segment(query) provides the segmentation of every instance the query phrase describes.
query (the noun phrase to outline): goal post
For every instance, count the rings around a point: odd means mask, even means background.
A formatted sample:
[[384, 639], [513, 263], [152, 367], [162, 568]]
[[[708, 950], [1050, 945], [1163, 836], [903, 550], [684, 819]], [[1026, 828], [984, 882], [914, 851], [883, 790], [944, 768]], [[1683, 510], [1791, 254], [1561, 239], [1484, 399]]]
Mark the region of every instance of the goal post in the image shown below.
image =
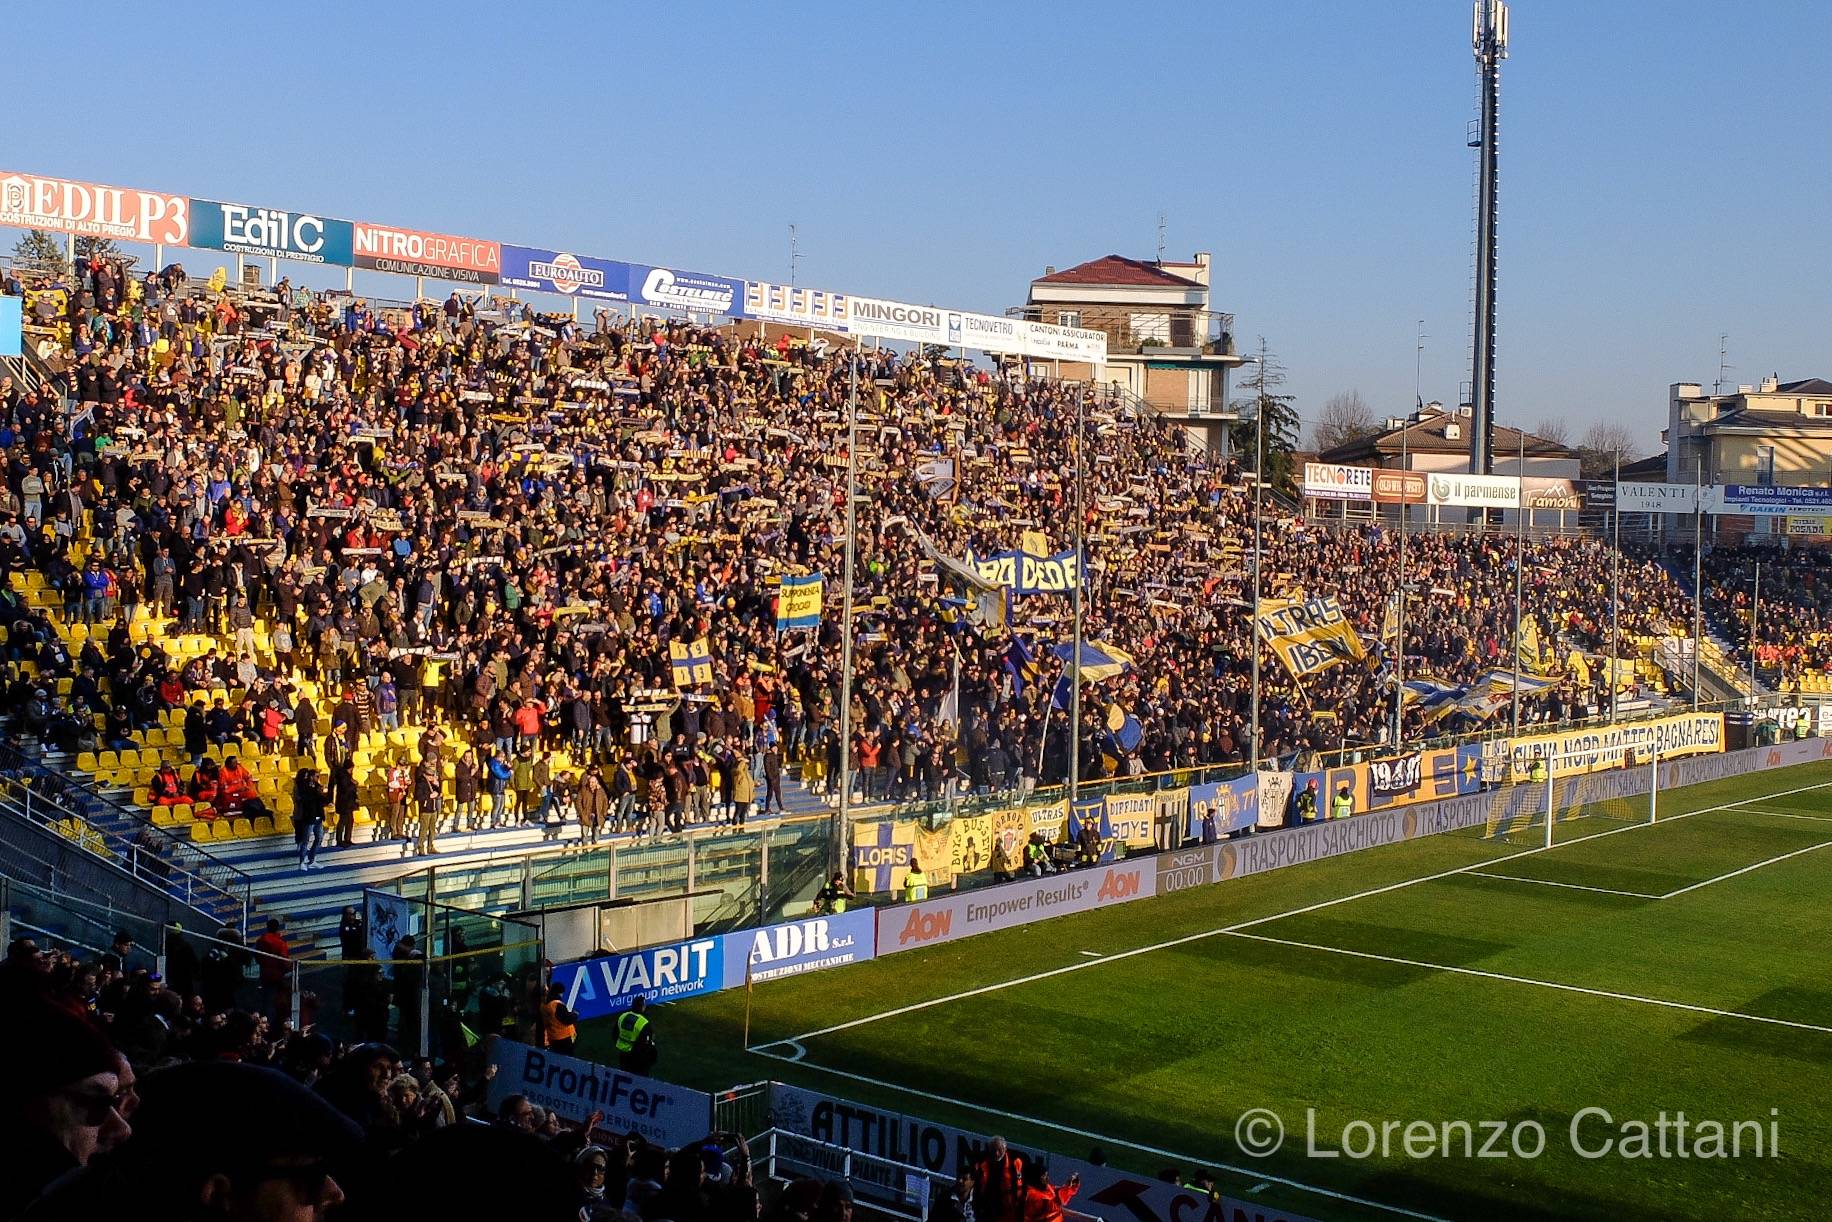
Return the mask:
[[1612, 825], [1653, 823], [1658, 816], [1658, 756], [1644, 748], [1627, 747], [1522, 757], [1510, 760], [1492, 801], [1486, 829], [1487, 838], [1525, 847], [1550, 848], [1561, 838], [1576, 839], [1606, 831]]

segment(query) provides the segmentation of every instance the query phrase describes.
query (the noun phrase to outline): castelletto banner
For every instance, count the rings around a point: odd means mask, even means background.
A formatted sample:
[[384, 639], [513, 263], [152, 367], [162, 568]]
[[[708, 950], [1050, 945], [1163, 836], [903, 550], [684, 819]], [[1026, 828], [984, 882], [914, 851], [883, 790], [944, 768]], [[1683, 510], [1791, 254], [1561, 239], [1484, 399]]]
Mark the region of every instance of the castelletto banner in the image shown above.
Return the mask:
[[579, 297], [624, 302], [629, 300], [630, 265], [566, 253], [504, 244], [501, 248], [501, 284], [512, 287]]
[[164, 245], [186, 245], [190, 240], [191, 201], [188, 197], [14, 172], [0, 172], [0, 225]]
[[630, 265], [628, 283], [630, 300], [636, 304], [706, 315], [737, 316], [744, 292], [742, 282], [715, 275], [642, 265]]
[[1539, 477], [1523, 477], [1522, 482], [1526, 510], [1582, 510], [1585, 505], [1585, 495], [1579, 486], [1571, 479]]
[[917, 903], [877, 909], [877, 955], [882, 956], [1064, 915], [1107, 907], [1154, 895], [1155, 866], [1149, 857], [1055, 876], [977, 889]]
[[844, 332], [849, 330], [846, 295], [825, 290], [782, 285], [766, 282], [746, 281], [738, 317], [766, 322]]
[[1832, 489], [1826, 488], [1743, 485], [1705, 486], [1701, 491], [1705, 512], [1732, 515], [1779, 516], [1832, 512]]
[[1327, 812], [1330, 801], [1345, 782], [1350, 787], [1354, 814], [1435, 801], [1481, 791], [1481, 752], [1479, 744], [1427, 750], [1408, 756], [1295, 774], [1294, 789], [1302, 791], [1312, 782], [1316, 782], [1319, 812]]
[[501, 269], [501, 245], [496, 242], [402, 228], [358, 221], [353, 225], [354, 261], [358, 267], [396, 274], [437, 278], [475, 284], [497, 284]]
[[1517, 776], [1522, 775], [1534, 759], [1548, 758], [1556, 775], [1623, 767], [1632, 751], [1635, 763], [1644, 763], [1656, 756], [1663, 760], [1698, 754], [1715, 753], [1725, 751], [1724, 719], [1721, 713], [1687, 713], [1667, 717], [1593, 728], [1510, 739], [1509, 754]]
[[1338, 500], [1367, 501], [1372, 499], [1375, 472], [1371, 468], [1322, 463], [1306, 463], [1304, 468], [1303, 491], [1306, 497]]
[[1380, 504], [1426, 504], [1428, 499], [1427, 479], [1424, 473], [1409, 471], [1390, 471], [1374, 470], [1372, 481], [1372, 500]]
[[354, 265], [354, 225], [349, 221], [284, 210], [193, 198], [190, 246], [252, 256], [278, 258], [346, 267]]
[[1443, 506], [1474, 507], [1513, 509], [1518, 506], [1520, 497], [1520, 480], [1515, 477], [1428, 473], [1427, 478], [1428, 504]]

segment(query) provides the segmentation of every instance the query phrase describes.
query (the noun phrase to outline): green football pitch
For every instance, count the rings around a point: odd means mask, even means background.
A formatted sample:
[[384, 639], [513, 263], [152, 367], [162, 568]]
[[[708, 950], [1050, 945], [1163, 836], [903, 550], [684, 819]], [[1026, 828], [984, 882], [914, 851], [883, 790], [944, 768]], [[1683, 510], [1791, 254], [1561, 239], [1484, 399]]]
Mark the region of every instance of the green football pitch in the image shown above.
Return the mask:
[[[1312, 1218], [1824, 1219], [1832, 1214], [1832, 850], [1832, 764], [1811, 764], [1661, 793], [1656, 823], [1588, 816], [1559, 823], [1549, 849], [1455, 832], [926, 949], [667, 1006], [654, 1011], [663, 1049], [658, 1075], [713, 1090], [769, 1077], [1080, 1158], [1094, 1145], [1141, 1174], [1213, 1168], [1227, 1194]], [[583, 1033], [582, 1054], [611, 1059], [608, 1023]], [[1277, 1152], [1248, 1151], [1283, 1129]]]

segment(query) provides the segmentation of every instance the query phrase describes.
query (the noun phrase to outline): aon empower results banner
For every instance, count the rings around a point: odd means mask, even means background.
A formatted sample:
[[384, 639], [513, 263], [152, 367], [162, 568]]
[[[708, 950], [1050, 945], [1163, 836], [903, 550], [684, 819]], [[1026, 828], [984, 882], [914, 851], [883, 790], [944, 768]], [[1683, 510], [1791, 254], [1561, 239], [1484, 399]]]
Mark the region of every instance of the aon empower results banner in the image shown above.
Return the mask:
[[1689, 755], [1724, 752], [1724, 717], [1717, 713], [1687, 713], [1658, 719], [1511, 739], [1509, 744], [1510, 760], [1518, 768], [1530, 766], [1532, 759], [1550, 759], [1558, 773], [1589, 772], [1623, 766], [1631, 750], [1638, 764], [1656, 755], [1663, 760]]

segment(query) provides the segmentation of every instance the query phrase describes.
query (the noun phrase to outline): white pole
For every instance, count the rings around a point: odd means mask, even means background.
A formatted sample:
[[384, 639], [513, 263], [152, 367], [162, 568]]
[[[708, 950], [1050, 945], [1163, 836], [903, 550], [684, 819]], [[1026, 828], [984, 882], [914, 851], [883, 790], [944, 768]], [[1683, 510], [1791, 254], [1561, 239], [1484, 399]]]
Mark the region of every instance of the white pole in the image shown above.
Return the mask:
[[851, 785], [850, 750], [853, 649], [853, 582], [854, 578], [856, 513], [857, 394], [858, 350], [855, 345], [849, 366], [848, 441], [842, 605], [842, 673], [841, 680], [839, 799], [831, 841], [831, 870], [843, 871], [846, 858]]
[[1556, 816], [1556, 807], [1554, 799], [1554, 792], [1556, 765], [1556, 757], [1549, 754], [1546, 758], [1547, 774], [1545, 794], [1546, 810], [1546, 825], [1545, 846], [1548, 850], [1554, 846], [1554, 824]]
[[1084, 395], [1080, 386], [1075, 390], [1074, 487], [1074, 546], [1076, 553], [1077, 577], [1073, 592], [1073, 652], [1070, 664], [1071, 695], [1069, 712], [1070, 734], [1067, 792], [1071, 805], [1079, 796], [1082, 654], [1084, 643], [1083, 553], [1084, 491], [1083, 435], [1084, 429]]
[[[1518, 735], [1520, 728], [1520, 691], [1521, 669], [1520, 662], [1522, 615], [1522, 588], [1524, 561], [1525, 510], [1524, 478], [1517, 473], [1517, 515], [1515, 579], [1514, 583], [1513, 688], [1511, 696], [1511, 714], [1512, 732]], [[1518, 472], [1524, 472], [1524, 432], [1518, 432], [1520, 454]]]
[[1650, 808], [1649, 823], [1657, 822], [1657, 805], [1659, 785], [1659, 760], [1657, 748], [1650, 752], [1650, 786], [1649, 790]]
[[1618, 449], [1615, 460], [1613, 507], [1611, 511], [1612, 541], [1612, 562], [1610, 620], [1611, 641], [1609, 721], [1612, 725], [1617, 721], [1618, 699], [1618, 674], [1620, 647], [1620, 636], [1618, 628], [1618, 615], [1620, 584], [1620, 452]]

